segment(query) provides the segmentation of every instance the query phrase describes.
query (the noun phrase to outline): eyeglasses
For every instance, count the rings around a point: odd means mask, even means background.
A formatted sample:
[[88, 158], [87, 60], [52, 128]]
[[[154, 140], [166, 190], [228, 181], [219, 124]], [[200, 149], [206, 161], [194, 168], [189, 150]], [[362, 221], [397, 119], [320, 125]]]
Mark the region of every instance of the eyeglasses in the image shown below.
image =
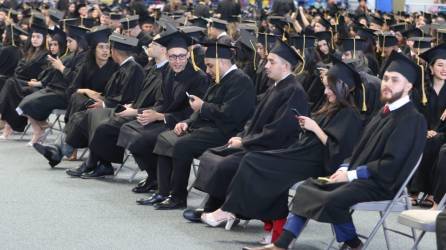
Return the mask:
[[187, 58], [187, 54], [181, 54], [177, 55], [169, 55], [168, 57], [170, 61], [174, 61], [178, 60], [182, 61], [186, 59]]

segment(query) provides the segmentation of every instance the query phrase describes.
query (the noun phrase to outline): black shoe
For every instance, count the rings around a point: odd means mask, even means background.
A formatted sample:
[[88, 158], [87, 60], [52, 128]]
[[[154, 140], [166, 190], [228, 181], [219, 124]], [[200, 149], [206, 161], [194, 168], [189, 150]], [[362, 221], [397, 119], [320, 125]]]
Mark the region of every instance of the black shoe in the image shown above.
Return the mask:
[[84, 161], [78, 168], [72, 169], [68, 169], [66, 172], [66, 174], [71, 176], [74, 177], [80, 177], [82, 174], [87, 173], [94, 170], [94, 168], [92, 167], [88, 167], [86, 163]]
[[168, 198], [167, 196], [164, 196], [157, 193], [155, 193], [150, 197], [146, 199], [144, 198], [139, 199], [135, 202], [140, 205], [154, 205], [158, 203], [162, 202]]
[[202, 208], [198, 208], [196, 209], [186, 209], [183, 213], [183, 217], [188, 220], [192, 222], [197, 222], [201, 223], [201, 216], [204, 211]]
[[81, 176], [81, 178], [87, 179], [102, 178], [106, 176], [114, 175], [114, 170], [112, 166], [108, 165], [100, 164], [97, 168], [90, 172], [84, 173]]
[[152, 181], [146, 180], [145, 184], [141, 186], [137, 186], [132, 189], [133, 192], [138, 193], [149, 193], [154, 192], [156, 191], [158, 187], [157, 182], [156, 180]]
[[173, 197], [174, 196], [170, 196], [162, 202], [155, 204], [154, 207], [157, 210], [168, 210], [179, 209], [183, 209], [187, 207], [187, 203], [186, 200], [183, 200]]
[[41, 144], [37, 143], [34, 143], [33, 146], [39, 154], [43, 155], [49, 162], [49, 165], [53, 168], [60, 163], [63, 157], [63, 156], [60, 152], [57, 147], [53, 146], [45, 146]]

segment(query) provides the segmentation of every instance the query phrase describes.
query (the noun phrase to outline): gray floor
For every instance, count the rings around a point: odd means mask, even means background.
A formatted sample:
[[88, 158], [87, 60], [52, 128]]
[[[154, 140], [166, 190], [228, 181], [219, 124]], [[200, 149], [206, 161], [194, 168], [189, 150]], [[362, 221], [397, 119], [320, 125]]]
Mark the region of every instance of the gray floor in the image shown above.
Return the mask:
[[[149, 207], [135, 205], [135, 199], [142, 197], [129, 191], [136, 184], [126, 181], [132, 172], [126, 168], [115, 178], [100, 180], [86, 180], [70, 178], [65, 174], [65, 169], [79, 165], [79, 162], [62, 162], [56, 169], [50, 169], [46, 161], [26, 145], [26, 141], [0, 141], [0, 191], [0, 249], [182, 249], [239, 249], [246, 245], [253, 245], [262, 236], [262, 223], [252, 221], [245, 229], [239, 226], [228, 232], [221, 228], [209, 228], [201, 224], [191, 224], [182, 219], [181, 211], [156, 211]], [[331, 236], [331, 231], [328, 225], [311, 222], [293, 249], [324, 249]], [[368, 232], [378, 217], [375, 213], [359, 213], [354, 216], [357, 227], [360, 232]], [[410, 249], [410, 239], [392, 234], [392, 249]], [[435, 249], [435, 235], [429, 233], [422, 242], [419, 249]], [[385, 249], [382, 232], [379, 232], [370, 249]], [[190, 206], [199, 204], [202, 195], [194, 191], [190, 196]], [[391, 225], [408, 230], [396, 223], [394, 215], [388, 220]], [[138, 174], [137, 179], [143, 178]]]

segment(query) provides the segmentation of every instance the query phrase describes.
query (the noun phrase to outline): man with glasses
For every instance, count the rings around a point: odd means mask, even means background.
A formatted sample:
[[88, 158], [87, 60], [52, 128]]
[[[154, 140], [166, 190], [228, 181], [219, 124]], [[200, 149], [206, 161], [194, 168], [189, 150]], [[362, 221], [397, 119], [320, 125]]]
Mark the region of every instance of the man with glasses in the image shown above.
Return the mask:
[[[160, 92], [154, 105], [149, 108], [139, 109], [135, 120], [129, 122], [123, 125], [120, 130], [117, 142], [117, 146], [128, 149], [131, 153], [140, 168], [148, 174], [147, 178], [131, 191], [138, 193], [147, 193], [157, 188], [157, 174], [156, 170], [157, 162], [157, 155], [152, 154], [153, 149], [157, 138], [160, 133], [174, 128], [175, 124], [189, 117], [192, 111], [188, 103], [187, 93], [199, 96], [203, 96], [209, 85], [209, 80], [205, 73], [201, 71], [195, 71], [189, 61], [188, 47], [191, 45], [191, 39], [185, 34], [178, 31], [171, 33], [162, 33], [160, 37], [156, 37], [149, 46], [149, 56], [155, 57], [159, 53], [164, 53], [164, 58], [168, 59], [168, 70], [163, 76]], [[150, 199], [140, 199], [137, 204], [148, 205], [152, 204]], [[103, 156], [111, 154], [105, 150], [101, 149]]]
[[208, 148], [224, 145], [230, 138], [242, 130], [245, 123], [251, 116], [254, 110], [256, 97], [253, 82], [245, 73], [232, 64], [232, 46], [220, 44], [215, 41], [206, 44], [205, 63], [207, 67], [207, 73], [214, 79], [215, 84], [210, 87], [203, 99], [193, 94], [189, 96], [189, 104], [194, 112], [187, 120], [177, 123], [174, 129], [160, 134], [153, 152], [158, 155], [158, 192], [151, 197], [152, 202], [157, 210], [165, 210], [186, 208], [187, 188], [191, 164], [194, 158], [198, 158]]

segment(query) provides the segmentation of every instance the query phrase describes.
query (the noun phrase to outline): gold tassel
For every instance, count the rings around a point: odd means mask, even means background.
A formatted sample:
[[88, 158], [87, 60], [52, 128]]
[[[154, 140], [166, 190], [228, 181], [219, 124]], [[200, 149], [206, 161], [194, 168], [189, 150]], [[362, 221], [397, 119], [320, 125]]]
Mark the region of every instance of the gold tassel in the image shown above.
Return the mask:
[[302, 63], [301, 68], [297, 74], [298, 75], [300, 75], [304, 70], [305, 65], [305, 61], [304, 57], [300, 55], [301, 54], [297, 52], [297, 54], [300, 58], [302, 61]]
[[250, 39], [250, 43], [252, 47], [254, 50], [254, 54], [253, 63], [254, 69], [256, 72], [257, 67], [256, 66], [256, 48]]
[[218, 50], [218, 45], [216, 41], [216, 57], [215, 55], [216, 61], [216, 77], [215, 81], [217, 85], [218, 84], [220, 83], [220, 72], [219, 65]]
[[265, 45], [265, 54], [268, 55], [268, 42], [267, 35], [268, 34], [264, 33]]
[[303, 38], [303, 46], [302, 51], [303, 57], [305, 57], [305, 53], [306, 41], [306, 37], [304, 33]]
[[85, 18], [81, 17], [81, 22], [80, 26], [83, 27], [85, 27], [83, 21], [83, 19]]
[[356, 39], [354, 36], [353, 41], [353, 59], [355, 59], [356, 54], [355, 50], [356, 52]]
[[381, 51], [382, 49], [381, 56], [384, 57], [385, 56], [384, 49], [385, 41], [385, 37], [387, 36], [383, 35], [383, 41]]
[[419, 58], [420, 50], [420, 43], [418, 47], [417, 63], [421, 70], [421, 77], [422, 99], [421, 101], [424, 106], [426, 105], [428, 101], [427, 98], [425, 90], [425, 80], [424, 82], [425, 76], [424, 68], [421, 64], [420, 66], [420, 56]]
[[366, 90], [365, 87], [363, 83], [361, 83], [362, 88], [363, 92], [362, 95], [363, 99], [362, 104], [362, 111], [365, 112], [367, 111], [366, 98], [366, 92], [365, 94]]
[[11, 34], [12, 46], [17, 47], [14, 40], [14, 28], [12, 23], [11, 26]]
[[330, 28], [329, 32], [331, 33], [331, 41], [332, 49], [336, 48], [334, 46], [334, 35], [332, 30]]
[[201, 69], [196, 65], [194, 53], [193, 47], [190, 51], [191, 55], [191, 60], [193, 68], [195, 71], [199, 71]]

